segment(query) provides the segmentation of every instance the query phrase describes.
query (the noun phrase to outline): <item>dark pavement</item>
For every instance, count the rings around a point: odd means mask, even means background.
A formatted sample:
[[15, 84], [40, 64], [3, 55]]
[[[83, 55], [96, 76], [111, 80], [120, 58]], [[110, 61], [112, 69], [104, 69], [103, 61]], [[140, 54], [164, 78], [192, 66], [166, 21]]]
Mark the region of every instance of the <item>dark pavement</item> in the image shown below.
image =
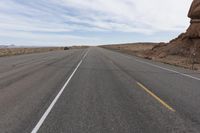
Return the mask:
[[[73, 50], [34, 54], [0, 58], [0, 133], [23, 133], [32, 132], [34, 128], [68, 79], [70, 78], [69, 82], [42, 124], [38, 131], [40, 133], [194, 133], [200, 132], [200, 73], [172, 66], [154, 62], [96, 47], [91, 48], [82, 50]], [[72, 74], [79, 63], [81, 63], [74, 75]]]

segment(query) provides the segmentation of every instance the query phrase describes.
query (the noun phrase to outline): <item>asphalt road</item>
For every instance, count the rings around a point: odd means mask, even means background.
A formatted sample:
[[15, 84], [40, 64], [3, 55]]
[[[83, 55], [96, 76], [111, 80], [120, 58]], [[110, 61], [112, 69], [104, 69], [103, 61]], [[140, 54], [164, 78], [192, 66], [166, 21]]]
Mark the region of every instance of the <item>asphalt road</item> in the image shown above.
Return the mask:
[[200, 133], [200, 73], [180, 68], [135, 57], [96, 47], [92, 47], [88, 49], [61, 51], [26, 55], [7, 57], [0, 57], [0, 133], [88, 133], [194, 133]]

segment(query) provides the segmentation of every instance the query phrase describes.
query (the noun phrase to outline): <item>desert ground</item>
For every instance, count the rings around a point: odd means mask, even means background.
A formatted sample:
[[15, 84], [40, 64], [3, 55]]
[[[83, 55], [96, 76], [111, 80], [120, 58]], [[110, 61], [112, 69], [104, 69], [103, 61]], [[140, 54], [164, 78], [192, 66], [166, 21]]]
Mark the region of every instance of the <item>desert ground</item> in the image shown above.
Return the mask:
[[125, 44], [107, 45], [101, 46], [101, 47], [112, 50], [128, 54], [137, 56], [143, 58], [151, 60], [160, 62], [177, 66], [182, 67], [187, 69], [200, 70], [200, 65], [198, 57], [188, 56], [181, 55], [177, 54], [167, 54], [163, 52], [158, 55], [156, 55], [158, 52], [154, 50], [160, 47], [163, 47], [169, 44], [161, 43], [131, 43], [129, 44]]
[[0, 57], [5, 56], [11, 56], [18, 55], [27, 54], [38, 53], [45, 52], [54, 51], [63, 50], [66, 48], [62, 47], [44, 47], [42, 48], [0, 48]]
[[70, 50], [75, 49], [84, 49], [89, 47], [87, 46], [70, 46], [66, 47], [62, 46], [64, 47], [31, 47], [21, 48], [23, 47], [19, 48], [21, 47], [17, 48], [1, 48], [0, 46], [0, 57], [7, 56], [21, 55], [25, 54], [40, 53], [54, 51], [67, 50], [72, 49]]

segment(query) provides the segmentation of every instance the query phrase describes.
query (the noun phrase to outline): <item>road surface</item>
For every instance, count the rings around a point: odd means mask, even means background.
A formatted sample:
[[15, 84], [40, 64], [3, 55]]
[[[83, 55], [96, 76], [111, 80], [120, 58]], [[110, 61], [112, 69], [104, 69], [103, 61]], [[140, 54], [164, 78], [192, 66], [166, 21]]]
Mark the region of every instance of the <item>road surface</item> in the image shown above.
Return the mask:
[[62, 51], [25, 55], [0, 58], [0, 132], [3, 133], [96, 133], [188, 133], [196, 133], [200, 132], [200, 74], [195, 72], [176, 67], [139, 58], [96, 47], [92, 47], [87, 49]]

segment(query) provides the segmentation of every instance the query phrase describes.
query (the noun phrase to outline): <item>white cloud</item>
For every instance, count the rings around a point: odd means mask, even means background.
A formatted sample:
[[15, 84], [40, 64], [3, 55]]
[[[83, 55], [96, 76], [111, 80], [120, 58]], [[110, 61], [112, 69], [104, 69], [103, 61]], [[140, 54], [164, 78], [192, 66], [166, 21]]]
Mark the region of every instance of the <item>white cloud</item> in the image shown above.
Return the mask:
[[[135, 32], [134, 27], [137, 29], [141, 27], [141, 29], [145, 28], [143, 26], [152, 30], [152, 32], [170, 30], [183, 30], [188, 24], [188, 20], [186, 16], [190, 6], [192, 0], [169, 0], [165, 1], [157, 0], [148, 0], [150, 1], [142, 0], [108, 0], [104, 1], [100, 0], [92, 0], [94, 1], [88, 0], [60, 0], [62, 4], [65, 3], [66, 5], [82, 11], [82, 17], [86, 17], [91, 14], [96, 17], [90, 17], [90, 18], [95, 21], [92, 22], [98, 26], [98, 23], [103, 21], [104, 22], [104, 27], [108, 28], [108, 27], [112, 29], [112, 25], [108, 22], [107, 23], [104, 19], [108, 18], [114, 22], [114, 23], [111, 24], [117, 23], [118, 25], [118, 23], [122, 24], [126, 26], [132, 27], [133, 31]], [[123, 28], [117, 29], [120, 30], [124, 31]], [[113, 27], [114, 30], [117, 27]], [[101, 17], [104, 16], [104, 18]]]
[[[11, 42], [13, 42], [19, 38], [24, 38], [30, 42], [34, 42], [34, 44], [40, 43], [43, 39], [47, 42], [54, 44], [57, 42], [63, 42], [68, 41], [72, 44], [79, 42], [89, 42], [90, 39], [102, 42], [106, 41], [100, 36], [89, 38], [95, 32], [119, 32], [123, 33], [151, 35], [162, 32], [181, 32], [185, 30], [189, 23], [189, 19], [186, 17], [192, 0], [169, 0], [165, 1], [159, 0], [92, 0], [32, 0], [20, 2], [16, 0], [6, 0], [4, 1], [0, 1], [0, 41], [10, 37]], [[86, 35], [76, 34], [83, 31]], [[102, 40], [97, 39], [102, 38]], [[82, 41], [87, 40], [89, 41]]]

